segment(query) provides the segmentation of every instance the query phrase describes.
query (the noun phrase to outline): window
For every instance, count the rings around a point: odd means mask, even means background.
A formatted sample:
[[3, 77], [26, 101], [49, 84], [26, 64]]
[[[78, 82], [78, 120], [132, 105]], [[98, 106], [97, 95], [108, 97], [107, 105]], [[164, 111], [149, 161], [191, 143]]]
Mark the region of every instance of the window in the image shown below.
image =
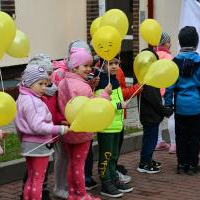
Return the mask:
[[15, 19], [15, 0], [0, 0], [0, 10], [10, 15], [11, 17]]

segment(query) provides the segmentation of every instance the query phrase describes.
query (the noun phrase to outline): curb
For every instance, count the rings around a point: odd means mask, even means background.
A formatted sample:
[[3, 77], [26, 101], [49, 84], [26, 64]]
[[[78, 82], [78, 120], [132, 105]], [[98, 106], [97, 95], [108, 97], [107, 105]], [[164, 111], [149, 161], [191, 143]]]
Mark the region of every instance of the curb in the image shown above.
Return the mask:
[[[25, 159], [23, 158], [21, 159], [19, 159], [6, 162], [0, 163], [0, 185], [24, 179], [23, 178], [25, 170]], [[125, 136], [122, 147], [121, 151], [121, 155], [122, 154], [134, 151], [141, 149], [142, 137], [142, 132], [137, 132], [133, 133], [126, 135]], [[96, 140], [94, 143], [93, 141], [93, 147], [94, 161], [96, 161], [98, 157], [98, 145]], [[53, 172], [53, 159], [51, 159], [50, 162], [50, 172]], [[164, 130], [164, 133], [168, 131]]]

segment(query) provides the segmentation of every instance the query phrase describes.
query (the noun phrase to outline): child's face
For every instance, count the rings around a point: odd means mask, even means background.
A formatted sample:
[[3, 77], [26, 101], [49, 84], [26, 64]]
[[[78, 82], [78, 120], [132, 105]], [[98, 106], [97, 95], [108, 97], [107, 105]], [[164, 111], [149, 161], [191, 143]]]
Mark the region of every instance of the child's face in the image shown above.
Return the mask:
[[114, 60], [109, 61], [109, 66], [107, 62], [106, 66], [105, 64], [106, 68], [109, 68], [109, 71], [111, 75], [115, 75], [116, 74], [118, 69], [119, 69], [119, 61], [116, 59], [112, 59]]
[[48, 80], [44, 79], [37, 81], [30, 86], [30, 89], [37, 94], [37, 95], [42, 96], [44, 95], [46, 90], [46, 86], [48, 85]]
[[50, 85], [52, 81], [52, 71], [47, 71], [48, 77], [48, 85]]
[[91, 71], [92, 71], [91, 64], [86, 64], [84, 65], [80, 65], [75, 69], [75, 73], [82, 77], [83, 79], [87, 80], [88, 77]]

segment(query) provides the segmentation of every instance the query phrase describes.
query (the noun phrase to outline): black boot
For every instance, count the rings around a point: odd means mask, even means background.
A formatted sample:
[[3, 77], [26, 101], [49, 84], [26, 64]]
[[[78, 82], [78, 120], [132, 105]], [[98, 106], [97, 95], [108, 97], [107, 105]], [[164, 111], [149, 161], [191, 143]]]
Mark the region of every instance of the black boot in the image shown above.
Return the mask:
[[51, 200], [49, 193], [49, 191], [47, 190], [43, 190], [42, 193], [42, 200]]

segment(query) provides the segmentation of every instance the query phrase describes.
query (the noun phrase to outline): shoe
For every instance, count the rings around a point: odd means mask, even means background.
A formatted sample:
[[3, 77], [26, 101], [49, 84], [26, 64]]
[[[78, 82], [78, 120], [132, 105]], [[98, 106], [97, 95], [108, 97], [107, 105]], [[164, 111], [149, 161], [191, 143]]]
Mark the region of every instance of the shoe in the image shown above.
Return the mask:
[[175, 154], [176, 152], [176, 144], [171, 144], [168, 152], [171, 154]]
[[21, 194], [19, 199], [22, 200], [23, 200], [23, 193], [22, 196]]
[[130, 180], [132, 179], [131, 176], [125, 175], [124, 176], [121, 172], [117, 171], [116, 171], [119, 177], [119, 180], [124, 183], [126, 184], [132, 181]]
[[170, 147], [171, 146], [164, 141], [160, 141], [162, 142], [158, 142], [156, 148], [155, 149], [156, 151], [167, 150], [170, 148]]
[[187, 172], [187, 174], [192, 176], [198, 174], [200, 170], [200, 168], [197, 164], [197, 166], [190, 166]]
[[93, 190], [94, 188], [98, 187], [98, 186], [97, 182], [92, 179], [94, 178], [90, 178], [89, 180], [85, 182], [85, 187], [87, 191]]
[[181, 174], [186, 173], [189, 171], [189, 166], [190, 165], [186, 164], [181, 165], [183, 164], [178, 164], [177, 167], [177, 174]]
[[159, 168], [155, 167], [152, 162], [151, 162], [144, 164], [140, 163], [137, 169], [137, 171], [143, 173], [154, 174], [159, 172]]
[[51, 200], [49, 193], [49, 191], [47, 190], [43, 190], [42, 193], [42, 200]]
[[101, 200], [101, 198], [99, 197], [95, 197], [91, 195], [87, 194], [84, 196], [78, 196], [77, 195], [76, 200]]
[[59, 190], [54, 190], [53, 192], [54, 196], [64, 199], [67, 199], [69, 194], [68, 195], [68, 191], [63, 190], [61, 190], [57, 191]]
[[100, 194], [104, 196], [115, 198], [122, 197], [123, 195], [123, 193], [119, 191], [115, 185], [114, 185], [112, 181], [104, 181], [106, 182], [102, 182], [102, 186]]
[[117, 165], [116, 168], [116, 170], [123, 174], [124, 175], [125, 175], [129, 172], [128, 171], [125, 167], [126, 166], [121, 165]]
[[133, 191], [133, 187], [130, 186], [126, 184], [125, 183], [118, 180], [119, 181], [115, 181], [114, 183], [116, 187], [120, 192], [124, 193], [128, 193], [132, 191]]
[[154, 166], [159, 169], [163, 166], [162, 165], [161, 163], [154, 160], [152, 160], [152, 162], [153, 166]]

